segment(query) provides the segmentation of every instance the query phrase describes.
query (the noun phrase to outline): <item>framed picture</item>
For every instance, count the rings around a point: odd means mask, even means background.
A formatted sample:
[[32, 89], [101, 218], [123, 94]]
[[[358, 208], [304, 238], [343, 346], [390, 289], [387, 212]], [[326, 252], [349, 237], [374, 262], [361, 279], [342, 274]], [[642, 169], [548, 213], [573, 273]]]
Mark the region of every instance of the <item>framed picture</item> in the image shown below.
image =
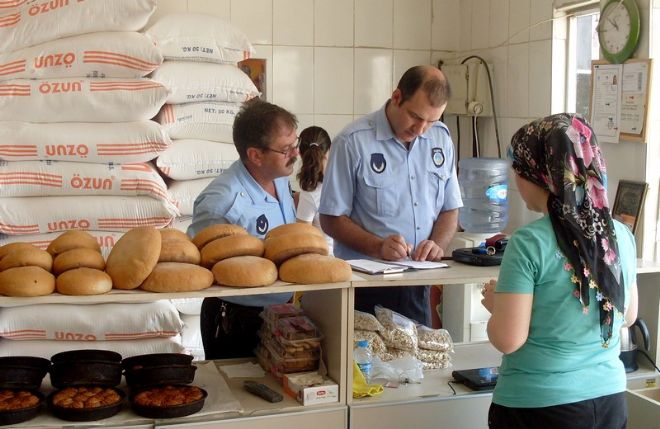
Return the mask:
[[255, 85], [261, 94], [260, 98], [266, 102], [266, 94], [267, 90], [266, 86], [267, 78], [267, 70], [266, 59], [253, 58], [249, 58], [238, 63], [238, 67], [248, 75]]
[[612, 217], [617, 220], [627, 225], [634, 234], [636, 229], [640, 212], [644, 201], [648, 185], [644, 182], [637, 182], [624, 180], [620, 180], [618, 186], [612, 211]]

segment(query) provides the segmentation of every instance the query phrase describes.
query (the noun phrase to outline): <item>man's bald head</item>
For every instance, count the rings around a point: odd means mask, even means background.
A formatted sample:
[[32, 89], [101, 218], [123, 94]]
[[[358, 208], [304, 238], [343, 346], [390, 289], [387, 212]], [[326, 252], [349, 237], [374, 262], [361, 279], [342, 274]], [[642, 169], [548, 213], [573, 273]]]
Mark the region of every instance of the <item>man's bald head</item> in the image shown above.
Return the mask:
[[401, 94], [401, 104], [412, 97], [419, 90], [423, 91], [427, 96], [429, 101], [432, 106], [437, 107], [445, 105], [451, 96], [451, 92], [449, 84], [446, 78], [440, 69], [429, 65], [418, 65], [407, 70], [403, 75], [398, 83], [397, 88]]

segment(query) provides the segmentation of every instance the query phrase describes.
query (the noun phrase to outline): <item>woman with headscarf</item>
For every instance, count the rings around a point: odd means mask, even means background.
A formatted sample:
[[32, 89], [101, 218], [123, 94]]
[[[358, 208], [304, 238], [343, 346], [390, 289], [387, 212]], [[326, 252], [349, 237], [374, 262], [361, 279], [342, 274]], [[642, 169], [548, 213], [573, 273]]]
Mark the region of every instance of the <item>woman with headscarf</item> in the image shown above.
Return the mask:
[[612, 219], [607, 198], [606, 166], [592, 129], [582, 117], [570, 114], [557, 114], [529, 123], [518, 130], [513, 137], [509, 151], [518, 189], [529, 210], [545, 214], [542, 218], [517, 230], [509, 241], [503, 259], [498, 280], [484, 285], [482, 303], [492, 314], [488, 324], [488, 335], [491, 342], [503, 355], [489, 416], [489, 428], [624, 428], [628, 419], [625, 398], [626, 379], [623, 365], [620, 359], [620, 329], [634, 322], [637, 312], [636, 253], [634, 239], [627, 227]]

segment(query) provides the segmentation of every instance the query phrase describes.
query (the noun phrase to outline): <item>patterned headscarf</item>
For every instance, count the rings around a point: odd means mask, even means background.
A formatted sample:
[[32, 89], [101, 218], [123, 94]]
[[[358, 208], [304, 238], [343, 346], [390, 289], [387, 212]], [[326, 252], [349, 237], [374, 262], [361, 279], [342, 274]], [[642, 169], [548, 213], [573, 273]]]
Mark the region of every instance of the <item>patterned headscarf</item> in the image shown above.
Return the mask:
[[523, 178], [550, 192], [547, 207], [560, 250], [569, 261], [564, 267], [572, 273], [571, 280], [575, 285], [574, 295], [580, 300], [584, 313], [588, 313], [590, 287], [596, 290], [596, 298], [599, 303], [601, 332], [604, 347], [608, 346], [612, 331], [614, 309], [622, 313], [624, 304], [623, 285], [616, 236], [607, 198], [607, 188], [606, 167], [594, 133], [587, 121], [578, 115], [562, 113], [534, 121], [520, 128], [513, 136], [509, 153], [514, 171]]

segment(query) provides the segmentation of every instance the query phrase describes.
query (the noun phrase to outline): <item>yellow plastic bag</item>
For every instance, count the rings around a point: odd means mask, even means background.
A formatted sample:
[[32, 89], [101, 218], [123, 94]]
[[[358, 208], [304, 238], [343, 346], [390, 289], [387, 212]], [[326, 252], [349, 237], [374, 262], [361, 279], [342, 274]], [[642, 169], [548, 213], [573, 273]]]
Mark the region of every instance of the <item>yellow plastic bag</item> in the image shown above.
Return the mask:
[[382, 385], [378, 384], [367, 384], [366, 380], [363, 374], [356, 363], [354, 361], [353, 366], [353, 398], [360, 398], [370, 396], [377, 396], [383, 393], [384, 389]]

